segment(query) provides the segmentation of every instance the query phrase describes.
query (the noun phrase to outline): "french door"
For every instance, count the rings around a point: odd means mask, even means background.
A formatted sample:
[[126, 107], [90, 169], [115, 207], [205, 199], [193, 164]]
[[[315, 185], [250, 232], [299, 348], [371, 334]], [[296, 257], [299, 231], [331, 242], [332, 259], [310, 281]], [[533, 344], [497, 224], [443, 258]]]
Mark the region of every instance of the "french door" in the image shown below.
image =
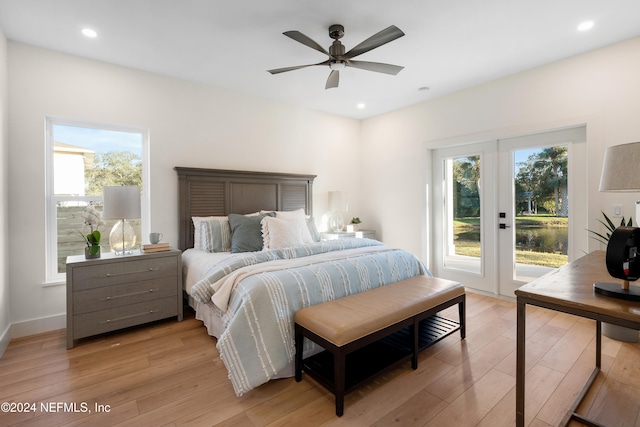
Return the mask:
[[586, 207], [585, 127], [577, 127], [548, 132], [439, 149], [432, 151], [433, 214], [431, 247], [433, 256], [432, 269], [435, 275], [459, 281], [466, 286], [483, 292], [513, 297], [516, 288], [573, 259], [578, 225], [584, 224], [583, 218]]

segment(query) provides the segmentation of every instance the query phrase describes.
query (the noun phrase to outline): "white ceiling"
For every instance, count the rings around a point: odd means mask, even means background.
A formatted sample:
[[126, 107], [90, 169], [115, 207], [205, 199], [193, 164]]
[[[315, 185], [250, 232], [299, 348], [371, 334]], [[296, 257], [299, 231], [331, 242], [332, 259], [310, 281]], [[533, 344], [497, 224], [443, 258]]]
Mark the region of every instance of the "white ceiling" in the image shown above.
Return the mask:
[[[639, 35], [640, 0], [431, 0], [327, 0], [319, 1], [283, 0], [0, 0], [0, 25], [10, 40], [236, 91], [354, 118], [365, 118], [440, 96]], [[283, 35], [286, 30], [298, 30], [328, 49], [332, 41], [328, 35], [328, 26], [338, 23], [346, 27], [342, 41], [347, 50], [389, 25], [395, 25], [405, 32], [405, 36], [360, 56], [359, 60], [391, 63], [406, 67], [396, 76], [349, 68], [341, 72], [340, 87], [328, 90], [323, 89], [329, 73], [328, 67], [312, 67], [275, 75], [268, 74], [267, 69], [322, 62], [326, 56]], [[596, 23], [590, 32], [577, 32], [576, 26], [587, 19]], [[79, 31], [89, 26], [99, 32], [96, 39], [85, 38]], [[367, 104], [365, 110], [355, 107], [360, 102]]]

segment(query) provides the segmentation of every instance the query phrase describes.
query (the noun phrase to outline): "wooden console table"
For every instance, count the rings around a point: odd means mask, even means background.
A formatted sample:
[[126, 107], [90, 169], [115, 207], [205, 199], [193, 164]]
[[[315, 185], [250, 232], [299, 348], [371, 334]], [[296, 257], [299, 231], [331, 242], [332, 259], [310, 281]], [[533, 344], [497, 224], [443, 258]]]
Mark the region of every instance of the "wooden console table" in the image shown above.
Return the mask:
[[526, 305], [528, 304], [596, 320], [596, 345], [595, 368], [565, 416], [562, 425], [568, 424], [570, 420], [574, 419], [588, 425], [600, 425], [579, 415], [575, 411], [600, 371], [601, 363], [601, 323], [605, 322], [611, 324], [640, 330], [640, 303], [605, 296], [594, 292], [593, 287], [594, 282], [614, 282], [619, 281], [609, 275], [606, 268], [604, 251], [595, 251], [523, 286], [515, 291], [517, 298], [517, 356], [516, 379], [516, 426], [521, 427], [525, 426], [525, 345]]

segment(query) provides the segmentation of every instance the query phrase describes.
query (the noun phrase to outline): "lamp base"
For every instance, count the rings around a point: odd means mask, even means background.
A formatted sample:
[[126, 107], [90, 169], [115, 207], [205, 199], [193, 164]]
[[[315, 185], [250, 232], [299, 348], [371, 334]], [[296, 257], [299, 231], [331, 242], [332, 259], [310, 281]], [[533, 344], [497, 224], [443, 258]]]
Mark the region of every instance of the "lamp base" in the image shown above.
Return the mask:
[[109, 238], [109, 243], [112, 251], [117, 255], [128, 255], [133, 254], [133, 249], [136, 243], [137, 237], [133, 228], [125, 218], [117, 222], [112, 229]]
[[131, 255], [133, 254], [133, 250], [131, 248], [130, 250], [120, 251], [114, 251], [114, 255], [119, 256], [127, 255]]
[[623, 284], [618, 283], [602, 282], [597, 282], [593, 284], [594, 288], [594, 291], [599, 294], [615, 298], [622, 299], [630, 301], [640, 301], [640, 288], [633, 286], [628, 286], [628, 289], [625, 289]]
[[344, 220], [343, 216], [341, 212], [335, 212], [331, 214], [329, 221], [329, 225], [331, 229], [331, 231], [336, 232], [338, 232], [343, 231], [344, 225]]

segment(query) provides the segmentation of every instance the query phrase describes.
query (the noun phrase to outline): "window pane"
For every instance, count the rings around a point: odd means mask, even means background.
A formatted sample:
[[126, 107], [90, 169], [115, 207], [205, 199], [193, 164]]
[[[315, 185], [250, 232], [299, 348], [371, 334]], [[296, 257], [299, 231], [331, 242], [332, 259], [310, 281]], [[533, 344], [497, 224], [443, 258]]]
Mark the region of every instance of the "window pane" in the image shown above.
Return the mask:
[[569, 203], [567, 191], [568, 165], [568, 146], [555, 146], [544, 148], [514, 151], [514, 158], [516, 175], [514, 178], [516, 211], [515, 232], [516, 279], [527, 281], [540, 276], [552, 269], [568, 263], [568, 225]]
[[[65, 273], [66, 269], [66, 256], [83, 254], [85, 245], [86, 245], [82, 235], [91, 232], [90, 228], [84, 224], [83, 213], [86, 207], [90, 205], [94, 206], [98, 212], [102, 213], [102, 202], [73, 202], [66, 201], [57, 203], [57, 273]], [[109, 237], [110, 231], [118, 220], [104, 220], [106, 224], [99, 227], [98, 228], [102, 236], [101, 241], [101, 251], [106, 252], [110, 252]], [[139, 240], [142, 234], [141, 231], [141, 219], [130, 219], [126, 221], [132, 225]]]
[[[66, 256], [83, 254], [86, 243], [82, 237], [91, 231], [84, 223], [83, 212], [86, 207], [93, 206], [102, 213], [102, 187], [109, 185], [136, 185], [143, 191], [143, 163], [142, 158], [144, 133], [140, 131], [121, 131], [114, 127], [108, 129], [60, 124], [51, 119], [50, 123], [51, 135], [48, 144], [50, 148], [51, 166], [48, 179], [52, 182], [49, 193], [50, 218], [49, 245], [48, 253], [50, 258], [48, 272], [51, 279], [66, 271]], [[109, 232], [117, 220], [109, 220], [97, 230], [101, 233], [101, 252], [109, 252]], [[135, 228], [138, 239], [141, 239], [141, 219], [127, 220]]]
[[62, 125], [55, 124], [53, 128], [54, 148], [54, 196], [102, 196], [102, 187], [108, 185], [135, 185], [142, 188], [142, 135], [137, 132], [125, 132], [101, 129]]
[[446, 232], [447, 242], [445, 266], [477, 273], [481, 273], [481, 222], [480, 199], [481, 195], [480, 188], [480, 155], [456, 158], [446, 161], [445, 167], [447, 179], [447, 228]]

